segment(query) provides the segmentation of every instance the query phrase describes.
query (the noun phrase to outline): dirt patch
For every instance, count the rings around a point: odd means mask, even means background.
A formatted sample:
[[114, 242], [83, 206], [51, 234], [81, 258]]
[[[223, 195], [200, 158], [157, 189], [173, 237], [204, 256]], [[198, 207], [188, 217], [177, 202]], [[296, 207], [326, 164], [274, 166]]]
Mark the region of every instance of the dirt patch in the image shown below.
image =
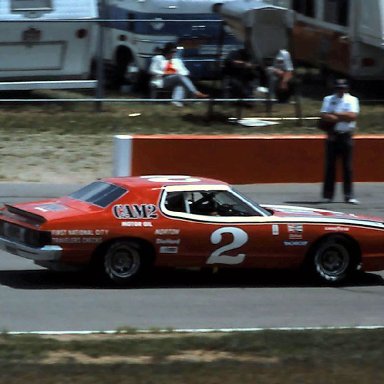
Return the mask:
[[[71, 352], [62, 350], [49, 353], [48, 356], [40, 361], [41, 364], [63, 364], [67, 363], [82, 364], [96, 364], [100, 365], [119, 364], [149, 364], [159, 360], [155, 357], [149, 356], [110, 356], [92, 357], [79, 352]], [[192, 350], [190, 351], [184, 351], [180, 354], [167, 356], [162, 359], [163, 363], [172, 363], [176, 362], [193, 363], [211, 363], [223, 360], [229, 360], [239, 362], [248, 362], [262, 364], [277, 364], [281, 361], [276, 357], [271, 357], [255, 356], [247, 354], [237, 354], [221, 351]]]
[[111, 177], [113, 170], [113, 141], [111, 135], [79, 135], [35, 134], [30, 135], [20, 134], [0, 135], [0, 181], [23, 182], [75, 183], [86, 183], [101, 177]]

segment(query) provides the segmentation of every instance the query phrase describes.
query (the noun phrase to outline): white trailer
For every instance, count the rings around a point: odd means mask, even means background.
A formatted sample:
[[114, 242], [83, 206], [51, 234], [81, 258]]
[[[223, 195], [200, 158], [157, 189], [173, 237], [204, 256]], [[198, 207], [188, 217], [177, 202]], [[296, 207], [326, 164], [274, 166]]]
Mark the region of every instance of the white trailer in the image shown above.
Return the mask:
[[372, 80], [384, 80], [384, 0], [265, 0], [272, 4], [295, 10], [296, 19], [292, 30], [292, 53], [296, 63], [319, 68], [330, 77], [342, 75], [351, 79], [363, 81]]
[[254, 60], [258, 62], [262, 66], [275, 57], [279, 50], [288, 48], [289, 42], [289, 31], [292, 27], [293, 17], [293, 13], [286, 8], [272, 5], [260, 0], [237, 0], [215, 5], [215, 9], [240, 40], [244, 42], [247, 48], [251, 50]]
[[61, 88], [92, 88], [96, 86], [96, 81], [89, 81], [90, 69], [92, 54], [92, 40], [96, 36], [93, 31], [96, 26], [98, 15], [97, 4], [95, 0], [1, 0], [0, 8], [0, 89], [18, 90], [48, 88], [52, 89]]
[[[175, 42], [182, 50], [183, 60], [194, 78], [212, 78], [218, 75], [218, 62], [230, 52], [240, 46], [240, 42], [232, 34], [222, 30], [222, 19], [211, 9], [218, 0], [100, 0], [100, 9], [106, 20], [103, 30], [104, 36], [104, 62], [107, 69], [114, 79], [117, 86], [127, 81], [133, 83], [137, 81], [137, 72], [145, 72], [148, 68], [150, 59], [155, 53], [157, 48], [161, 48], [168, 42]], [[221, 0], [225, 2], [229, 0]]]

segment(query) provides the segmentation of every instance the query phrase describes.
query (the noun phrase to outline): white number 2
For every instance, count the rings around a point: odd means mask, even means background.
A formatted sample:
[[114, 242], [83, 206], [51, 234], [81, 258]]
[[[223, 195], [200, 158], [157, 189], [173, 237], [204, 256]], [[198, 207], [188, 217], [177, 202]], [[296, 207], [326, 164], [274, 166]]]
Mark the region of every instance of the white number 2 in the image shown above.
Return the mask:
[[230, 243], [221, 247], [212, 253], [207, 260], [207, 264], [224, 264], [233, 265], [242, 263], [244, 261], [246, 254], [239, 254], [232, 256], [224, 254], [225, 252], [240, 248], [248, 241], [248, 234], [243, 230], [238, 228], [232, 227], [225, 227], [217, 230], [213, 232], [210, 239], [212, 244], [218, 244], [222, 241], [224, 233], [230, 233], [233, 237], [233, 241]]

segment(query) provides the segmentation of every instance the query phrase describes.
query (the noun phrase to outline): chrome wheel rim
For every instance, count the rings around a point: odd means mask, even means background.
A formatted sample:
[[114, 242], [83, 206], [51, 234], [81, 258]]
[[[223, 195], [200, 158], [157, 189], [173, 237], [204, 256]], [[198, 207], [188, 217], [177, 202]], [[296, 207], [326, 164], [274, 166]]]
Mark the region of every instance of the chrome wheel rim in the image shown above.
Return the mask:
[[350, 264], [350, 257], [349, 253], [345, 247], [340, 244], [335, 243], [333, 244], [328, 244], [320, 249], [316, 254], [315, 259], [316, 270], [321, 276], [327, 280], [332, 281], [336, 281], [344, 277], [348, 268]]

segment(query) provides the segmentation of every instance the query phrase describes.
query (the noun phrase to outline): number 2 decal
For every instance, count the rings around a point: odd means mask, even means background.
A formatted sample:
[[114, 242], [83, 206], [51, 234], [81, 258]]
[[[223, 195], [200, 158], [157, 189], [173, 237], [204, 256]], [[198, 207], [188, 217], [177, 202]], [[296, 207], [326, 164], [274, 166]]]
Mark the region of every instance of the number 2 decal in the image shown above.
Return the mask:
[[221, 228], [213, 232], [210, 239], [212, 244], [218, 244], [222, 242], [223, 238], [223, 234], [228, 233], [233, 236], [233, 241], [230, 243], [221, 247], [213, 252], [207, 260], [207, 264], [224, 264], [233, 265], [242, 263], [247, 255], [240, 253], [234, 256], [226, 255], [225, 252], [237, 249], [243, 246], [248, 240], [248, 234], [243, 230], [238, 228], [232, 227], [228, 227], [226, 228]]

